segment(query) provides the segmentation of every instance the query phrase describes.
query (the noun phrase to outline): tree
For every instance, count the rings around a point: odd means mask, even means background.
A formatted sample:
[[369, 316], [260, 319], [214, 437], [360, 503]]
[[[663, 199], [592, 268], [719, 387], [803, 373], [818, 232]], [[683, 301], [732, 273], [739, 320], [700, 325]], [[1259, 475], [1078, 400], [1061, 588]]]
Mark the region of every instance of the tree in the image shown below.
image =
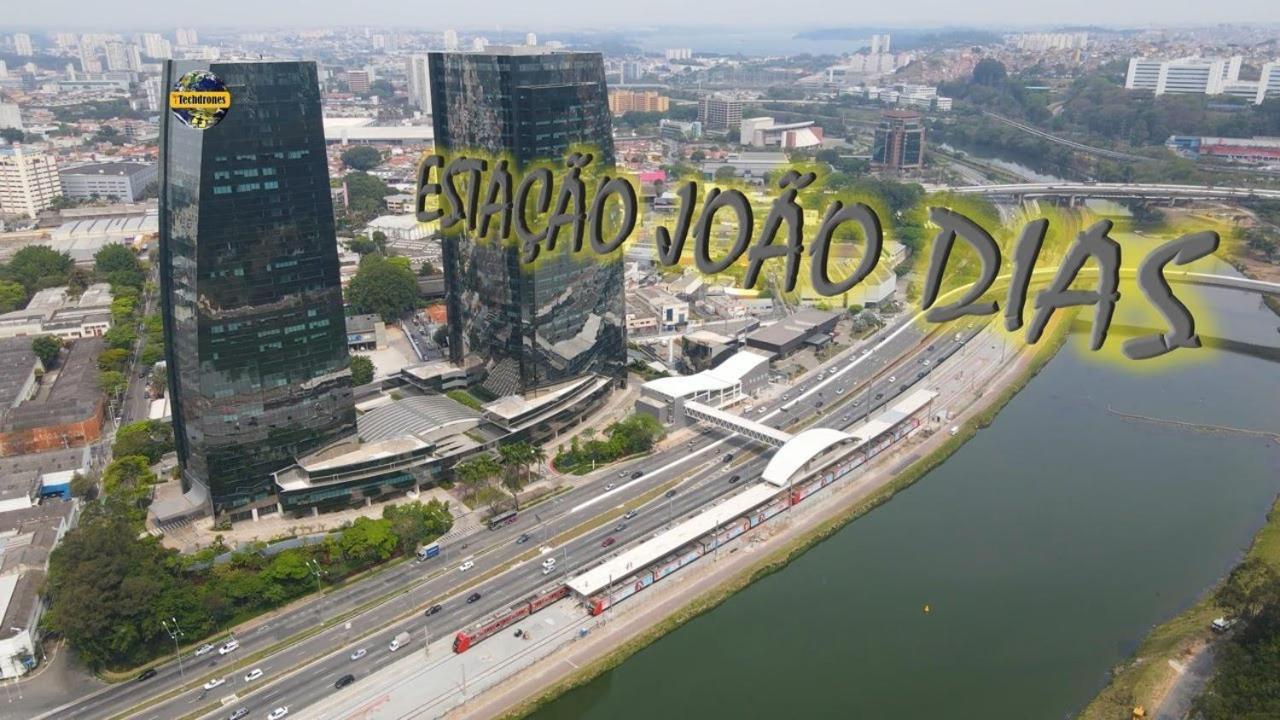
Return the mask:
[[90, 476], [84, 475], [77, 471], [73, 475], [70, 482], [70, 492], [73, 497], [88, 501], [96, 498], [97, 494], [97, 482]]
[[131, 349], [137, 338], [134, 329], [130, 325], [124, 324], [117, 324], [107, 330], [103, 337], [108, 348]]
[[378, 252], [378, 245], [370, 238], [363, 236], [357, 236], [352, 238], [346, 243], [349, 250], [363, 256], [371, 253]]
[[370, 219], [384, 212], [385, 208], [384, 198], [393, 192], [382, 180], [363, 172], [350, 172], [343, 179], [347, 189], [348, 209], [357, 224], [364, 224]]
[[[348, 286], [348, 299], [356, 312], [378, 314], [387, 322], [394, 321], [407, 311], [416, 307], [418, 300], [418, 289], [416, 279], [407, 265], [407, 259], [401, 258], [388, 259], [376, 254], [370, 254], [363, 257], [356, 274]], [[406, 262], [395, 262], [400, 259]]]
[[56, 251], [45, 245], [31, 245], [18, 250], [7, 265], [6, 274], [13, 281], [23, 284], [29, 292], [42, 287], [42, 283], [47, 283], [43, 287], [54, 287], [66, 284], [68, 274], [74, 264], [69, 253]]
[[[174, 577], [165, 569], [177, 552], [164, 549], [155, 538], [140, 532], [124, 506], [110, 502], [99, 511], [95, 504], [86, 509], [78, 526], [69, 532], [51, 554], [46, 589], [50, 602], [43, 623], [67, 639], [90, 668], [134, 665], [147, 659], [162, 630], [158, 619], [171, 615], [159, 612], [160, 599], [172, 595], [176, 584]], [[181, 623], [188, 632], [194, 632], [195, 626], [184, 618]]]
[[420, 266], [419, 265], [418, 275], [424, 277], [434, 275], [438, 272], [433, 263], [429, 260], [424, 260]]
[[458, 464], [454, 467], [454, 475], [463, 486], [464, 490], [468, 496], [473, 497], [489, 485], [493, 478], [499, 474], [501, 467], [491, 455], [480, 455]]
[[733, 180], [736, 176], [736, 169], [732, 166], [727, 165], [719, 168], [715, 171], [714, 176], [715, 180], [723, 182], [724, 181]]
[[384, 507], [382, 515], [391, 525], [392, 531], [397, 539], [399, 552], [406, 555], [413, 554], [419, 546], [444, 534], [452, 527], [453, 519], [447, 504], [434, 499], [424, 504], [418, 501], [401, 504], [390, 504]]
[[984, 58], [975, 65], [972, 75], [972, 79], [975, 84], [993, 87], [1002, 83], [1006, 80], [1007, 72], [1005, 67], [1000, 61], [990, 58]]
[[360, 355], [353, 355], [351, 358], [351, 372], [353, 385], [358, 386], [367, 384], [373, 381], [374, 367], [372, 362], [368, 357]]
[[62, 345], [62, 340], [56, 336], [48, 335], [39, 335], [32, 339], [32, 349], [46, 367], [51, 367], [56, 364]]
[[1280, 576], [1266, 561], [1255, 557], [1244, 561], [1234, 568], [1217, 594], [1216, 601], [1234, 616], [1248, 619], [1257, 616], [1269, 601], [1280, 600]]
[[124, 245], [120, 244], [110, 244], [105, 246], [94, 255], [95, 264], [94, 269], [98, 275], [113, 285], [123, 285], [140, 288], [146, 280], [146, 272], [142, 263], [134, 252]]
[[338, 545], [344, 557], [349, 561], [362, 566], [372, 562], [386, 560], [394, 553], [397, 542], [391, 531], [391, 523], [386, 520], [376, 520], [361, 516], [349, 527], [342, 532], [338, 540]]
[[502, 484], [511, 494], [518, 510], [519, 504], [518, 492], [527, 484], [529, 464], [533, 461], [533, 448], [528, 442], [516, 442], [498, 445], [499, 463], [502, 469]]
[[120, 500], [132, 507], [142, 507], [149, 496], [151, 486], [157, 482], [157, 477], [150, 469], [150, 464], [145, 456], [137, 455], [116, 457], [106, 468], [103, 473], [103, 493], [109, 497]]
[[375, 167], [382, 162], [381, 153], [375, 148], [368, 145], [355, 145], [343, 152], [340, 157], [342, 162], [346, 167], [359, 171], [366, 171]]
[[27, 301], [27, 292], [23, 285], [19, 283], [6, 280], [0, 280], [0, 314], [23, 308]]
[[129, 358], [129, 354], [127, 350], [117, 349], [107, 349], [102, 352], [97, 359], [97, 363], [100, 370], [109, 371], [124, 371], [127, 366]]
[[170, 423], [158, 420], [145, 420], [124, 425], [117, 431], [112, 449], [113, 457], [144, 456], [149, 464], [155, 464], [166, 454], [174, 449], [173, 429]]
[[127, 379], [123, 373], [118, 371], [100, 371], [98, 377], [98, 384], [103, 393], [109, 397], [113, 397], [122, 392], [127, 386]]

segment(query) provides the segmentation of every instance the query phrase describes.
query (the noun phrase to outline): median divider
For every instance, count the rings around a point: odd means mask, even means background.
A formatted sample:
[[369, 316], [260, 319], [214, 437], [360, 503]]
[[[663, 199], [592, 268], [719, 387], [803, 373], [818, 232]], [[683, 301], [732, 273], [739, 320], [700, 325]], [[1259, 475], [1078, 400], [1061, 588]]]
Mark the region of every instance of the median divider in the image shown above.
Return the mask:
[[[236, 660], [232, 666], [197, 678], [194, 682], [203, 682], [210, 678], [237, 672], [269, 656], [312, 637], [393, 598], [412, 592], [423, 584], [449, 572], [452, 568], [442, 568], [437, 572], [410, 586], [388, 592], [344, 613], [333, 620], [298, 633], [277, 643]], [[672, 479], [615, 508], [595, 516], [548, 540], [547, 545], [561, 544], [587, 533], [619, 517], [630, 509], [638, 508], [660, 496], [683, 480], [683, 476]], [[395, 617], [378, 628], [370, 630], [348, 645], [357, 644], [363, 640], [384, 631], [389, 627], [416, 615], [439, 600], [455, 595], [460, 595], [472, 587], [486, 581], [538, 556], [539, 550], [534, 548], [502, 564], [472, 577], [472, 582], [443, 596], [437, 596]], [[172, 699], [192, 689], [184, 687], [154, 697], [123, 712], [111, 716], [111, 720], [121, 720], [157, 703]], [[221, 701], [210, 703], [183, 716], [183, 720], [192, 720], [214, 711], [223, 706]], [[328, 652], [294, 668], [275, 680], [292, 675], [333, 654]], [[482, 556], [502, 546], [494, 545], [479, 554]]]

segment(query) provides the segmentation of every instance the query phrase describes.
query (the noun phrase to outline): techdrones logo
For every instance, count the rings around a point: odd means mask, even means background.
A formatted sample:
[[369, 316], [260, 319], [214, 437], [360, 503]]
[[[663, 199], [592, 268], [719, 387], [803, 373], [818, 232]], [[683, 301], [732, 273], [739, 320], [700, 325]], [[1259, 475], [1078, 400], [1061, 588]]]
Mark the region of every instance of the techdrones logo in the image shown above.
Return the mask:
[[206, 71], [193, 71], [183, 75], [173, 86], [169, 95], [169, 107], [173, 115], [189, 127], [199, 130], [206, 130], [218, 124], [226, 115], [231, 105], [231, 96], [224, 82], [214, 74]]

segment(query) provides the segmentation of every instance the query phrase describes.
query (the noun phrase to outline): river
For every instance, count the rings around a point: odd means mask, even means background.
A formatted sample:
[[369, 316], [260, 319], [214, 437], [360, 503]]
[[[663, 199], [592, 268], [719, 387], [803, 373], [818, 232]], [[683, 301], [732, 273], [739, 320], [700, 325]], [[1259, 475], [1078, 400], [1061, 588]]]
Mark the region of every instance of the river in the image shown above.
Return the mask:
[[[1280, 366], [1255, 356], [1216, 349], [1186, 351], [1158, 371], [1098, 361], [1077, 332], [1062, 352], [976, 437], [916, 485], [757, 583], [533, 715], [542, 720], [684, 718], [1061, 718], [1073, 715], [1106, 683], [1109, 669], [1127, 659], [1150, 628], [1186, 608], [1233, 566], [1256, 532], [1280, 486], [1280, 447], [1257, 438], [1202, 434], [1122, 419], [1107, 410], [1274, 431], [1280, 430]], [[1277, 319], [1254, 296], [1206, 288], [1195, 311], [1202, 334], [1273, 347], [1280, 345]], [[1117, 312], [1117, 324], [1132, 316], [1124, 308], [1139, 296], [1130, 289]]]

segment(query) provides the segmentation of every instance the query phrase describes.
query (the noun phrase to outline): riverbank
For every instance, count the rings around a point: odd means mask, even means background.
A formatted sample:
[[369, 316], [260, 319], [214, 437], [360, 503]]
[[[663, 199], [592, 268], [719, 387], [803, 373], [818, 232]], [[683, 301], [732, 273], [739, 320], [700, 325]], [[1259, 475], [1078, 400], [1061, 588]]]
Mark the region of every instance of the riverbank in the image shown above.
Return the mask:
[[[1142, 707], [1149, 712], [1160, 707], [1176, 684], [1184, 668], [1202, 653], [1210, 651], [1218, 638], [1209, 628], [1212, 620], [1224, 614], [1213, 599], [1221, 585], [1221, 580], [1187, 610], [1153, 629], [1145, 639], [1129, 662], [1114, 671], [1110, 682], [1079, 715], [1079, 720], [1131, 720], [1134, 708]], [[1241, 559], [1241, 563], [1253, 559], [1260, 559], [1280, 572], [1280, 498], [1276, 498], [1267, 517], [1266, 522], [1256, 535], [1249, 549]]]
[[1005, 404], [1037, 374], [1065, 342], [1073, 315], [1058, 318], [1040, 345], [1022, 352], [1017, 362], [1007, 364], [986, 388], [1002, 388], [997, 392], [983, 391], [978, 400], [953, 421], [958, 433], [936, 432], [903, 446], [871, 473], [848, 485], [833, 488], [823, 504], [811, 512], [800, 512], [768, 535], [783, 542], [777, 549], [759, 545], [759, 537], [748, 540], [715, 564], [676, 578], [661, 598], [648, 598], [644, 605], [622, 606], [613, 617], [606, 616], [606, 626], [548, 658], [538, 670], [508, 681], [453, 712], [453, 717], [522, 717], [613, 668], [664, 635], [718, 605], [746, 586], [785, 567], [790, 561], [905, 489], [949, 457], [981, 428], [986, 427]]

